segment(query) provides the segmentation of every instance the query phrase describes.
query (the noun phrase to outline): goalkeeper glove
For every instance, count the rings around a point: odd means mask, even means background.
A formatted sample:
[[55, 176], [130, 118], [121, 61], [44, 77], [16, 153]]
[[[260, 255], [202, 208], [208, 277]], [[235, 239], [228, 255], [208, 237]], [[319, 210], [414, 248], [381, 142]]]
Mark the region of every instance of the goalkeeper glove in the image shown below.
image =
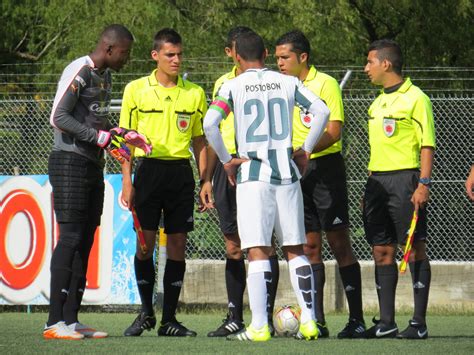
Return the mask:
[[122, 164], [126, 161], [129, 161], [131, 154], [129, 149], [126, 144], [125, 140], [119, 135], [115, 134], [112, 130], [110, 132], [101, 130], [98, 132], [97, 145], [104, 149], [114, 158]]
[[117, 135], [123, 138], [126, 143], [138, 148], [144, 151], [146, 155], [150, 155], [152, 151], [152, 145], [148, 141], [147, 137], [141, 134], [134, 130], [129, 130], [124, 128], [118, 127], [110, 129], [110, 133]]

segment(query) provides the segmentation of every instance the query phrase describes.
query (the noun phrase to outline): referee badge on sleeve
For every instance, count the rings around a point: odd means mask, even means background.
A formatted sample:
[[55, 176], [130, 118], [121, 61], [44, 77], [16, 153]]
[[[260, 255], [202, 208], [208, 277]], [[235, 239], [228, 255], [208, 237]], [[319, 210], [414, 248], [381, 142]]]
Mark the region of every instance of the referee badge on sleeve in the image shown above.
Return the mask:
[[187, 131], [188, 130], [190, 125], [191, 115], [189, 114], [182, 114], [182, 113], [177, 115], [177, 127], [179, 131], [183, 133]]
[[300, 110], [300, 118], [301, 122], [306, 128], [310, 128], [311, 127], [312, 115], [311, 113]]
[[392, 118], [385, 118], [384, 116], [383, 121], [383, 129], [384, 133], [387, 137], [391, 137], [395, 133], [396, 125], [396, 120]]

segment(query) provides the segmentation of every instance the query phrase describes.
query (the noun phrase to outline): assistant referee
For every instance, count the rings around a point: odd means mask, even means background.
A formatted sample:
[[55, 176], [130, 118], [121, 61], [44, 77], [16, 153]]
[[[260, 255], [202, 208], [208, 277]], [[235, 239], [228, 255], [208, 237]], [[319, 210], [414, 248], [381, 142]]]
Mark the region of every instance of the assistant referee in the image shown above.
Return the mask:
[[[372, 83], [383, 87], [381, 94], [376, 98], [369, 108], [368, 131], [370, 147], [369, 176], [365, 189], [363, 214], [366, 238], [372, 247], [375, 264], [375, 277], [380, 309], [380, 320], [365, 333], [367, 338], [386, 338], [425, 339], [429, 336], [426, 324], [426, 313], [431, 276], [430, 263], [426, 254], [427, 223], [426, 206], [429, 196], [435, 145], [435, 133], [431, 102], [427, 96], [407, 78], [402, 77], [403, 56], [399, 45], [391, 40], [379, 40], [372, 43], [369, 48], [365, 70]], [[395, 319], [395, 296], [398, 279], [398, 272], [396, 260], [397, 244], [402, 245], [406, 243], [407, 233], [414, 210], [418, 211], [418, 221], [414, 238], [413, 250], [409, 262], [414, 293], [414, 313], [407, 328], [399, 334]]]
[[[330, 110], [329, 122], [321, 139], [314, 149], [306, 172], [301, 180], [304, 204], [306, 243], [304, 248], [311, 265], [316, 287], [315, 303], [314, 307], [320, 338], [329, 337], [329, 331], [326, 324], [323, 306], [323, 293], [325, 281], [325, 268], [322, 257], [322, 238], [323, 230], [330, 247], [337, 261], [349, 308], [349, 320], [344, 328], [337, 334], [337, 338], [360, 338], [365, 331], [362, 304], [362, 293], [360, 265], [353, 252], [349, 235], [349, 221], [348, 200], [345, 165], [342, 153], [342, 132], [344, 121], [344, 112], [341, 91], [337, 82], [334, 78], [309, 65], [311, 48], [310, 43], [304, 34], [298, 30], [293, 30], [282, 35], [276, 42], [275, 54], [280, 72], [298, 77], [306, 87], [323, 100]], [[293, 147], [300, 147], [306, 138], [310, 129], [310, 114], [304, 110], [295, 107], [293, 118]]]

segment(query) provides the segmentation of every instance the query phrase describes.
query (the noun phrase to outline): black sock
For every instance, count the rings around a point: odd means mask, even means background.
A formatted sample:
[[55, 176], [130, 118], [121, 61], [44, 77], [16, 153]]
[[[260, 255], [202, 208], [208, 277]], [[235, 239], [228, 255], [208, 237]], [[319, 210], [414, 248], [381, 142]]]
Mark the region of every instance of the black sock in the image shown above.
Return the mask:
[[144, 312], [148, 315], [154, 315], [153, 302], [153, 297], [155, 277], [155, 267], [153, 257], [146, 260], [140, 260], [135, 256], [134, 264], [135, 268], [135, 273], [140, 297], [142, 305], [142, 312]]
[[72, 272], [71, 266], [74, 256], [74, 249], [64, 244], [60, 241], [55, 248], [52, 256], [50, 269], [51, 273], [50, 292], [50, 300], [49, 315], [47, 325], [50, 326], [60, 321], [63, 321], [63, 307], [67, 299], [68, 295]]
[[69, 294], [63, 308], [64, 320], [67, 325], [78, 322], [78, 314], [86, 286], [86, 277], [90, 252], [94, 241], [94, 236], [97, 226], [94, 225], [88, 228], [85, 232], [83, 241], [80, 250], [76, 251], [72, 266], [72, 274], [69, 289]]
[[226, 285], [228, 298], [228, 308], [231, 318], [236, 320], [243, 321], [243, 297], [246, 285], [246, 277], [245, 264], [243, 259], [238, 260], [230, 259], [226, 259], [225, 276]]
[[86, 277], [82, 259], [79, 253], [80, 252], [76, 252], [74, 258], [72, 269], [72, 274], [70, 283], [69, 288], [69, 293], [66, 301], [63, 307], [63, 311], [64, 319], [67, 325], [78, 322], [78, 313], [83, 296], [86, 283]]
[[268, 319], [272, 322], [273, 315], [276, 296], [278, 286], [279, 278], [279, 263], [277, 254], [269, 257], [270, 266], [271, 270], [271, 281], [267, 285], [268, 296], [267, 301], [267, 305]]
[[409, 264], [413, 284], [414, 296], [414, 313], [413, 320], [420, 324], [426, 324], [426, 313], [429, 295], [430, 284], [431, 278], [431, 272], [430, 263], [428, 259], [417, 261]]
[[380, 318], [381, 322], [387, 325], [390, 325], [394, 323], [395, 313], [395, 297], [398, 280], [398, 269], [396, 264], [392, 264], [390, 265], [376, 265], [375, 268], [378, 292], [379, 300]]
[[311, 267], [315, 284], [315, 290], [316, 288], [314, 311], [315, 309], [315, 316], [318, 323], [325, 324], [325, 320], [323, 298], [323, 294], [325, 282], [325, 268], [324, 263], [319, 263], [317, 264], [312, 264]]
[[163, 299], [163, 305], [162, 324], [166, 323], [175, 319], [175, 316], [178, 303], [179, 297], [183, 282], [185, 271], [185, 261], [178, 261], [167, 259], [163, 280], [163, 286], [164, 290]]
[[361, 283], [361, 274], [360, 265], [357, 261], [356, 263], [343, 267], [339, 267], [339, 271], [344, 288], [349, 308], [349, 317], [352, 319], [356, 319], [363, 322], [362, 296]]

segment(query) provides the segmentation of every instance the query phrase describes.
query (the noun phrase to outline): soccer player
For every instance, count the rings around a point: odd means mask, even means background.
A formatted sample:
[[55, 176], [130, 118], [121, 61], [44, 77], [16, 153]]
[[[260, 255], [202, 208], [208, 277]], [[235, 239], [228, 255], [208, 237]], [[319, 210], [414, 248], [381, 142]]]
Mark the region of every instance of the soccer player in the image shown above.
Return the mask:
[[188, 329], [176, 320], [175, 315], [185, 272], [185, 250], [187, 233], [193, 230], [193, 218], [195, 182], [189, 160], [191, 156], [189, 148], [192, 141], [194, 155], [199, 168], [200, 176], [204, 179], [206, 166], [206, 144], [202, 128], [202, 120], [207, 108], [205, 94], [202, 88], [182, 78], [179, 74], [183, 52], [181, 36], [174, 29], [164, 28], [156, 33], [151, 56], [158, 66], [150, 75], [130, 82], [125, 88], [122, 105], [120, 120], [121, 127], [135, 129], [149, 138], [153, 147], [151, 155], [147, 157], [141, 150], [136, 149], [133, 154], [137, 161], [135, 168], [134, 180], [132, 185], [132, 160], [122, 165], [123, 180], [122, 201], [129, 208], [135, 207], [144, 235], [148, 252], [143, 254], [138, 245], [134, 262], [136, 279], [142, 305], [141, 311], [131, 325], [124, 332], [124, 336], [140, 336], [144, 330], [151, 330], [156, 324], [153, 306], [153, 295], [155, 276], [155, 268], [153, 254], [162, 210], [167, 237], [167, 258], [163, 281], [164, 291], [162, 320], [157, 334], [161, 336], [196, 336], [196, 332]]
[[[309, 64], [311, 50], [309, 41], [301, 31], [295, 30], [284, 34], [277, 40], [275, 54], [278, 66], [282, 73], [295, 76], [302, 80], [304, 85], [323, 100], [331, 111], [329, 121], [324, 133], [312, 153], [306, 174], [301, 179], [304, 204], [306, 238], [305, 253], [311, 264], [316, 287], [315, 308], [320, 337], [329, 337], [329, 332], [326, 324], [323, 306], [323, 293], [325, 281], [325, 269], [322, 257], [322, 230], [324, 232], [331, 249], [336, 258], [349, 306], [349, 320], [344, 329], [337, 334], [338, 338], [355, 338], [362, 337], [365, 331], [365, 323], [363, 317], [360, 266], [352, 250], [349, 234], [348, 200], [344, 159], [341, 154], [342, 144], [341, 138], [344, 116], [341, 92], [338, 84], [334, 78], [317, 70]], [[301, 146], [310, 129], [308, 117], [309, 113], [295, 106], [293, 129], [293, 147]]]
[[[202, 185], [200, 195], [204, 208], [217, 208], [221, 230], [224, 235], [227, 256], [226, 260], [225, 277], [228, 299], [228, 313], [222, 324], [214, 331], [208, 333], [208, 337], [224, 337], [230, 334], [238, 332], [244, 328], [243, 317], [243, 296], [246, 285], [245, 266], [237, 228], [236, 191], [235, 186], [231, 185], [228, 180], [222, 164], [211, 147], [208, 147], [207, 165], [207, 172], [205, 180]], [[239, 26], [229, 30], [225, 51], [227, 55], [233, 59], [235, 65], [230, 72], [223, 75], [214, 83], [213, 98], [223, 83], [238, 76], [241, 72], [241, 68], [237, 65], [235, 49], [235, 41], [238, 36], [243, 33], [253, 32], [249, 27]], [[272, 318], [279, 277], [279, 265], [277, 256], [273, 247], [270, 257], [270, 262], [272, 277], [267, 280], [268, 296], [268, 320], [271, 333], [274, 333]], [[221, 122], [220, 128], [227, 150], [235, 157], [236, 153], [234, 127], [234, 116], [231, 112], [225, 120]]]
[[[272, 276], [269, 259], [273, 229], [279, 240], [289, 264], [291, 282], [302, 311], [298, 338], [317, 339], [318, 332], [312, 308], [313, 280], [310, 265], [303, 251], [304, 237], [303, 206], [298, 168], [292, 158], [292, 153], [302, 171], [306, 167], [309, 155], [324, 129], [330, 112], [322, 101], [306, 88], [297, 78], [286, 76], [264, 68], [264, 60], [267, 53], [262, 38], [255, 33], [250, 32], [239, 35], [236, 40], [236, 58], [242, 71], [240, 75], [222, 85], [204, 120], [204, 127], [207, 139], [218, 156], [231, 182], [236, 184], [237, 220], [242, 249], [247, 249], [249, 261], [247, 284], [252, 318], [251, 324], [239, 333], [229, 335], [226, 339], [233, 340], [265, 341], [271, 338], [267, 318], [267, 294], [266, 279]], [[292, 115], [295, 101], [310, 111], [314, 116], [310, 132], [302, 147], [293, 153], [292, 144]], [[232, 157], [226, 149], [219, 128], [219, 123], [234, 111], [236, 141], [238, 157]]]
[[466, 189], [466, 193], [471, 201], [474, 201], [474, 163], [471, 167], [470, 172], [466, 180], [465, 185]]
[[[366, 237], [371, 246], [375, 263], [375, 278], [380, 310], [380, 321], [366, 331], [367, 338], [381, 338], [426, 339], [428, 335], [426, 315], [431, 276], [430, 263], [426, 253], [427, 223], [426, 205], [428, 203], [435, 145], [435, 133], [431, 102], [423, 92], [402, 74], [403, 58], [401, 49], [395, 41], [382, 39], [374, 42], [369, 47], [365, 71], [372, 83], [383, 88], [382, 92], [369, 107], [368, 133], [370, 146], [369, 176], [365, 189], [363, 204], [364, 225]], [[418, 211], [418, 221], [414, 237], [413, 248], [409, 261], [414, 295], [414, 313], [407, 328], [399, 334], [395, 318], [395, 296], [398, 277], [396, 258], [398, 244], [403, 246], [406, 242], [408, 229], [414, 211]]]
[[54, 145], [49, 158], [48, 171], [53, 193], [54, 209], [59, 228], [59, 239], [51, 259], [51, 276], [49, 317], [43, 332], [44, 339], [81, 339], [85, 337], [98, 338], [106, 337], [107, 333], [96, 330], [79, 322], [78, 314], [85, 287], [89, 254], [92, 246], [95, 232], [99, 224], [103, 208], [104, 192], [103, 169], [105, 163], [104, 156], [104, 148], [111, 148], [112, 136], [110, 132], [112, 126], [108, 118], [111, 95], [111, 74], [109, 68], [118, 71], [125, 65], [129, 58], [134, 36], [123, 25], [113, 24], [104, 29], [94, 51], [89, 55], [76, 59], [65, 68], [59, 81], [50, 120], [54, 130]]

